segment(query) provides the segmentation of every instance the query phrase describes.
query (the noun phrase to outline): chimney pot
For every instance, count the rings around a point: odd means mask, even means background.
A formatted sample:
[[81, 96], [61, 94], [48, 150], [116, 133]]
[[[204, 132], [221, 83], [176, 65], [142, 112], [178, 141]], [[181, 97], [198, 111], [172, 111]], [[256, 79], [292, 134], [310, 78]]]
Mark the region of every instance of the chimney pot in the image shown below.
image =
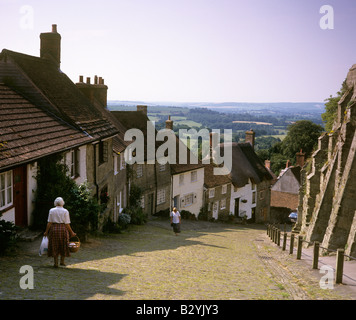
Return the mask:
[[251, 129], [250, 131], [246, 131], [245, 134], [245, 142], [250, 143], [253, 148], [254, 148], [255, 140], [255, 132]]
[[305, 162], [305, 153], [302, 152], [302, 148], [300, 151], [301, 152], [296, 153], [296, 165], [302, 167], [304, 166]]
[[168, 119], [167, 121], [166, 119], [166, 129], [168, 129], [173, 130], [173, 121], [171, 119], [169, 114]]
[[79, 77], [79, 82], [82, 83], [83, 83], [83, 76], [81, 74]]
[[139, 111], [145, 114], [146, 116], [147, 114], [147, 106], [145, 105], [137, 105], [137, 111]]
[[265, 160], [265, 167], [269, 169], [270, 171], [271, 167], [271, 161], [269, 160]]
[[86, 83], [89, 84], [90, 84], [90, 77], [87, 77], [86, 79]]
[[60, 68], [61, 46], [61, 37], [59, 33], [57, 33], [57, 25], [53, 24], [52, 27], [52, 32], [42, 33], [40, 35], [40, 57], [43, 58], [51, 60], [56, 63], [57, 67]]
[[98, 79], [97, 75], [95, 75], [94, 80], [94, 84], [97, 85], [98, 83]]

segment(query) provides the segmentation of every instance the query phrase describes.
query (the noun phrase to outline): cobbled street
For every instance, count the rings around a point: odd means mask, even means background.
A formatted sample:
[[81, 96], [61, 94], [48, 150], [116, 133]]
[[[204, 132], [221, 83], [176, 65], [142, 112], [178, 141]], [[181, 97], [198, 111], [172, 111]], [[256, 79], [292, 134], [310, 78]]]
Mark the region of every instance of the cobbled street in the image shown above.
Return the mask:
[[[64, 299], [75, 300], [89, 299], [106, 300], [110, 299], [133, 300], [174, 300], [208, 300], [261, 299], [278, 300], [355, 299], [347, 286], [340, 285], [331, 290], [324, 290], [320, 288], [319, 282], [321, 275], [304, 262], [296, 259], [273, 244], [267, 236], [265, 227], [261, 225], [238, 225], [182, 220], [182, 233], [176, 237], [170, 228], [168, 220], [155, 219], [142, 226], [132, 226], [126, 231], [120, 234], [104, 235], [90, 238], [88, 242], [82, 244], [81, 249], [66, 260], [67, 267], [53, 268], [53, 259], [38, 255], [41, 237], [31, 242], [20, 242], [16, 255], [0, 257], [0, 300], [45, 299]], [[22, 265], [30, 265], [34, 271], [34, 289], [21, 289], [19, 282], [24, 275], [19, 272]]]

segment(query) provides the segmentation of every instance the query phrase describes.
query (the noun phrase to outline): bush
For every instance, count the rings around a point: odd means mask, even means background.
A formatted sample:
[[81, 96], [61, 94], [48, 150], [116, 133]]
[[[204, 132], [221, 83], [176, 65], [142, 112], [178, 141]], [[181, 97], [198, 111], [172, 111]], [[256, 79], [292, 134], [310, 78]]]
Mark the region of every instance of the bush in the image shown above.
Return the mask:
[[97, 229], [98, 217], [101, 207], [98, 203], [97, 199], [91, 196], [91, 192], [86, 184], [77, 185], [67, 174], [68, 167], [61, 163], [61, 157], [58, 155], [53, 155], [39, 160], [36, 178], [37, 182], [37, 187], [35, 203], [34, 218], [34, 222], [31, 228], [45, 230], [47, 223], [49, 210], [54, 206], [53, 202], [56, 197], [62, 197], [65, 202], [65, 208], [70, 212], [71, 225], [73, 230], [81, 240], [85, 240], [87, 233]]
[[207, 221], [208, 219], [208, 204], [206, 204], [202, 207], [201, 208], [198, 216], [198, 220], [202, 220]]
[[129, 214], [123, 213], [119, 215], [118, 222], [119, 226], [123, 228], [126, 228], [129, 223], [130, 225], [131, 220], [131, 216]]
[[147, 214], [144, 213], [141, 207], [128, 207], [130, 208], [126, 208], [125, 212], [129, 214], [131, 218], [131, 222], [129, 223], [136, 225], [142, 225], [146, 223], [147, 221]]
[[104, 225], [102, 231], [105, 233], [121, 233], [121, 232], [124, 228], [118, 223], [113, 222], [110, 217]]
[[0, 220], [0, 255], [4, 255], [7, 251], [9, 249], [15, 245], [16, 243], [17, 227], [11, 222], [6, 221], [4, 220]]
[[186, 210], [182, 210], [181, 212], [180, 210], [181, 218], [183, 219], [196, 220], [196, 216], [192, 213], [191, 212]]

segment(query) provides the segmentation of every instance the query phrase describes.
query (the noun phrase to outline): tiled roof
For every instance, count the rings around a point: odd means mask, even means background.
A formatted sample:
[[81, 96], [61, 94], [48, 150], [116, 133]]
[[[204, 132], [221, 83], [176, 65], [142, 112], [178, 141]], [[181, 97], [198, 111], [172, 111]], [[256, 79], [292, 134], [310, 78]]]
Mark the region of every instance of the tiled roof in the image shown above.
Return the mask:
[[33, 104], [44, 109], [74, 126], [89, 134], [95, 139], [100, 139], [115, 135], [118, 132], [115, 126], [110, 120], [109, 111], [92, 103], [76, 86], [65, 74], [61, 72], [51, 60], [27, 55], [4, 49], [0, 55], [0, 80], [13, 88]]
[[28, 162], [47, 155], [85, 144], [93, 140], [92, 138], [55, 116], [34, 105], [6, 85], [0, 84], [0, 168], [3, 170], [8, 167]]
[[212, 164], [208, 164], [210, 165], [204, 165], [204, 183], [207, 188], [212, 188], [218, 186], [224, 185], [230, 183], [231, 183], [231, 181], [228, 175], [214, 175], [214, 173], [213, 171], [215, 166]]
[[271, 190], [271, 204], [270, 202], [271, 207], [280, 207], [289, 208], [293, 210], [297, 209], [299, 202], [299, 195], [297, 194], [293, 194], [285, 192], [283, 192]]

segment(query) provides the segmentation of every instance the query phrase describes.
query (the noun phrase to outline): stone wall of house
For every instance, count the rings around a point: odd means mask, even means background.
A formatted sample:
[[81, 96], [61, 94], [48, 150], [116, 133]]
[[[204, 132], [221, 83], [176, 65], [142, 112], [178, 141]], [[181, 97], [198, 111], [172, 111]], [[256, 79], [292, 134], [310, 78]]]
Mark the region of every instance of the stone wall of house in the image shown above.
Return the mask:
[[255, 222], [258, 223], [265, 223], [269, 221], [270, 221], [270, 208], [271, 194], [270, 181], [268, 180], [263, 180], [261, 183], [257, 184], [257, 195], [255, 213]]
[[356, 236], [356, 202], [354, 198], [356, 191], [356, 162], [355, 158], [356, 144], [356, 92], [355, 88], [356, 80], [356, 64], [350, 69], [347, 79], [348, 90], [339, 101], [337, 118], [330, 133], [324, 134], [319, 138], [317, 151], [313, 154], [311, 167], [309, 175], [305, 172], [305, 177], [301, 192], [297, 228], [306, 236], [306, 240], [311, 242], [316, 241], [322, 242], [322, 246], [330, 249], [345, 248], [347, 254], [356, 256], [356, 248], [355, 244]]

